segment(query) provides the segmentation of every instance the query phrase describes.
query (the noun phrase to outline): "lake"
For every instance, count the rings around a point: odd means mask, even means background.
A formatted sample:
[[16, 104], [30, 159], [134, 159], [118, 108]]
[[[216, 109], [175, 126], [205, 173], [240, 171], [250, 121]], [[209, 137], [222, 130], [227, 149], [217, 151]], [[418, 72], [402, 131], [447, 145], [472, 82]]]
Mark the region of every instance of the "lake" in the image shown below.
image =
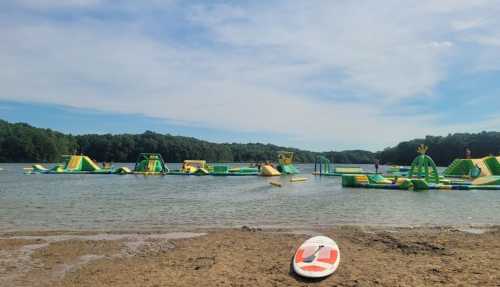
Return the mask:
[[[322, 177], [310, 175], [315, 165], [296, 165], [304, 173], [299, 176], [309, 178], [307, 182], [289, 183], [290, 177], [267, 178], [261, 177], [165, 176], [111, 175], [25, 175], [22, 168], [30, 165], [24, 164], [0, 164], [0, 217], [0, 231], [48, 230], [121, 230], [185, 229], [203, 227], [239, 227], [243, 225], [266, 227], [291, 227], [296, 228], [329, 226], [342, 224], [357, 225], [414, 226], [452, 225], [457, 226], [480, 225], [500, 225], [500, 191], [438, 191], [419, 192], [390, 190], [342, 188], [340, 177]], [[282, 188], [270, 186], [269, 181], [279, 181], [284, 184]], [[373, 167], [360, 165], [369, 171]]]

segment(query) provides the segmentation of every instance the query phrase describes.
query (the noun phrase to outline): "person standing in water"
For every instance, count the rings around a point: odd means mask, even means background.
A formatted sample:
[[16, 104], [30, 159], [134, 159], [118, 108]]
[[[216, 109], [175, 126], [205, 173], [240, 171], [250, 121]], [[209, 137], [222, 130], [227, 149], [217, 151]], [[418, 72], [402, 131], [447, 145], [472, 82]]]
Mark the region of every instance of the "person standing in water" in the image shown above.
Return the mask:
[[471, 157], [471, 150], [469, 148], [465, 148], [465, 157], [466, 159], [470, 159]]
[[377, 159], [374, 160], [374, 165], [376, 173], [378, 174], [379, 164], [379, 160]]

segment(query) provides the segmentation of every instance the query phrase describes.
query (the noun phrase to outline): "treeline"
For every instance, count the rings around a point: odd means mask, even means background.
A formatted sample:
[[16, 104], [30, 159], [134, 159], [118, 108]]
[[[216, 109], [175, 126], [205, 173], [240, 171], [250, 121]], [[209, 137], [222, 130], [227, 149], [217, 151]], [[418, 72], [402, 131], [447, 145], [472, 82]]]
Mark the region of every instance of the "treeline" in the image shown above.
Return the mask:
[[335, 151], [326, 152], [321, 155], [326, 156], [331, 162], [338, 163], [357, 163], [361, 164], [368, 163], [373, 163], [377, 157], [377, 153], [372, 152], [363, 150], [348, 150], [344, 151], [339, 152]]
[[466, 148], [471, 149], [473, 157], [482, 157], [490, 154], [497, 155], [500, 151], [500, 132], [483, 132], [476, 134], [460, 133], [441, 137], [429, 136], [425, 138], [402, 142], [397, 145], [375, 153], [363, 150], [333, 151], [320, 153], [269, 144], [251, 143], [246, 144], [232, 143], [213, 143], [190, 137], [176, 136], [165, 134], [160, 134], [148, 131], [142, 134], [99, 135], [95, 134], [81, 135], [68, 135], [48, 129], [36, 128], [24, 123], [9, 123], [0, 119], [0, 162], [58, 162], [63, 154], [82, 153], [91, 157], [100, 162], [134, 162], [140, 152], [160, 152], [167, 162], [180, 162], [186, 159], [204, 159], [210, 162], [253, 162], [271, 160], [275, 160], [278, 151], [285, 150], [295, 152], [295, 162], [306, 163], [314, 162], [317, 155], [322, 154], [335, 163], [373, 163], [375, 159], [379, 159], [383, 164], [392, 164], [409, 165], [416, 155], [416, 149], [421, 143], [430, 147], [428, 153], [439, 166], [447, 166], [454, 158], [463, 157]]
[[86, 135], [79, 135], [75, 137], [79, 147], [78, 151], [99, 161], [130, 162], [135, 162], [139, 153], [144, 152], [155, 152], [160, 153], [167, 162], [181, 162], [186, 159], [203, 159], [209, 162], [253, 162], [271, 160], [276, 159], [278, 151], [285, 150], [295, 152], [295, 162], [313, 162], [317, 153], [268, 144], [252, 143], [247, 144], [227, 143], [218, 144], [200, 140], [189, 137], [166, 135], [155, 133], [147, 130], [144, 134], [98, 135], [94, 134]]
[[[269, 144], [253, 143], [244, 144], [234, 143], [213, 143], [190, 137], [177, 136], [160, 134], [148, 131], [142, 134], [127, 134], [113, 135], [109, 134], [67, 135], [47, 129], [36, 128], [24, 123], [17, 123], [13, 124], [0, 120], [0, 162], [57, 162], [63, 154], [81, 153], [101, 162], [134, 162], [140, 152], [156, 152], [161, 154], [167, 162], [180, 162], [186, 159], [204, 159], [210, 162], [253, 162], [271, 160], [276, 160], [278, 151], [294, 151], [296, 162], [304, 163], [313, 162], [319, 153]], [[374, 154], [366, 151], [347, 151], [343, 152], [332, 152], [325, 154], [339, 163], [368, 163], [373, 162]]]
[[78, 148], [77, 138], [67, 135], [47, 129], [36, 128], [24, 123], [11, 124], [0, 119], [0, 162], [54, 162], [59, 160], [61, 154], [67, 154], [72, 152]]

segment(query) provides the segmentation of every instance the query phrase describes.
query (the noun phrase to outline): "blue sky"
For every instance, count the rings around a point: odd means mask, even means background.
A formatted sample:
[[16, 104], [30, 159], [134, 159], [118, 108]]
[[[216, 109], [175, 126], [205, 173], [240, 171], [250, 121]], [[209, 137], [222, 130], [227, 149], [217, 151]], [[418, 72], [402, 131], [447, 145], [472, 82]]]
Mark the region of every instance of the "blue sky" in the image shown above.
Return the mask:
[[500, 99], [500, 3], [487, 0], [357, 1], [244, 1], [74, 0], [20, 0], [0, 2], [0, 118], [73, 133], [138, 133], [146, 130], [197, 137], [218, 142], [266, 142], [315, 150], [369, 149], [377, 150], [404, 140], [430, 135], [444, 135], [455, 132], [479, 132], [485, 130], [499, 130], [500, 117], [497, 111]]

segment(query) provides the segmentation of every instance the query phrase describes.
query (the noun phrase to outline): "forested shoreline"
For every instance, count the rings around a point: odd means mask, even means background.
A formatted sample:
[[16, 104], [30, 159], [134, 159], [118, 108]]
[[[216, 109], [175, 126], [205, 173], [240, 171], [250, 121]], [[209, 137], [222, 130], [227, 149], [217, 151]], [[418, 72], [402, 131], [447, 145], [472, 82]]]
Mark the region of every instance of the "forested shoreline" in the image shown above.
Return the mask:
[[463, 156], [465, 148], [471, 148], [473, 156], [479, 157], [491, 154], [497, 155], [500, 150], [500, 132], [483, 132], [475, 134], [451, 134], [445, 137], [428, 136], [425, 138], [402, 142], [397, 145], [378, 152], [359, 150], [315, 152], [269, 144], [253, 143], [214, 143], [190, 137], [176, 136], [148, 131], [141, 134], [98, 134], [76, 135], [65, 134], [49, 129], [37, 128], [25, 123], [10, 123], [0, 119], [0, 162], [59, 162], [62, 154], [83, 153], [101, 162], [135, 162], [137, 155], [142, 152], [160, 152], [167, 162], [180, 162], [186, 159], [204, 159], [210, 162], [254, 162], [276, 159], [276, 153], [281, 150], [293, 151], [295, 155], [295, 161], [301, 163], [313, 163], [317, 155], [323, 155], [337, 163], [372, 163], [376, 158], [385, 164], [394, 164], [409, 165], [416, 154], [415, 150], [420, 143], [429, 146], [429, 154], [437, 164], [443, 166], [447, 165], [455, 158]]

